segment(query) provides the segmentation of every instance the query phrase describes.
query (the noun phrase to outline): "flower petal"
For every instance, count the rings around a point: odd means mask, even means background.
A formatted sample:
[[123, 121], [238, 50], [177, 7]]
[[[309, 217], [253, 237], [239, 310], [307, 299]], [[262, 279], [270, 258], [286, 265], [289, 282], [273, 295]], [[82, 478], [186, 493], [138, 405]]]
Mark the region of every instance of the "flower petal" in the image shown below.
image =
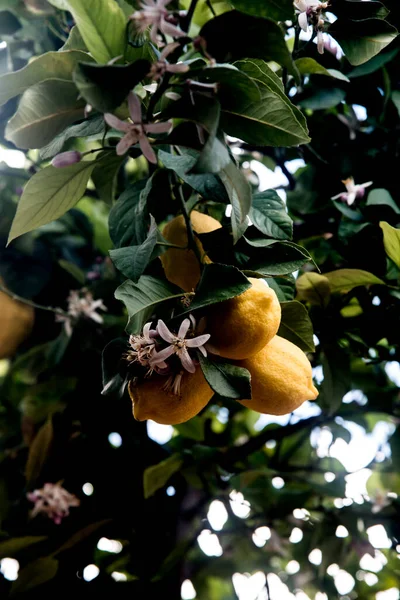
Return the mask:
[[166, 21], [166, 20], [162, 18], [159, 25], [159, 28], [161, 32], [172, 37], [181, 37], [185, 36], [185, 34], [179, 27], [172, 24]]
[[117, 155], [121, 156], [127, 152], [130, 148], [132, 145], [136, 144], [138, 140], [138, 136], [133, 132], [128, 132], [120, 141], [117, 145], [116, 147], [116, 151]]
[[148, 344], [152, 343], [152, 340], [150, 336], [151, 322], [149, 322], [145, 324], [143, 328], [143, 336]]
[[153, 133], [164, 133], [168, 132], [171, 128], [173, 123], [169, 122], [160, 122], [158, 123], [153, 123], [144, 125], [144, 129], [146, 132]]
[[177, 337], [180, 339], [184, 339], [189, 329], [190, 325], [190, 320], [187, 318], [183, 320], [179, 328], [178, 335]]
[[143, 154], [148, 161], [153, 164], [157, 164], [157, 157], [148, 139], [145, 134], [142, 134], [139, 138], [139, 144]]
[[158, 320], [157, 329], [158, 332], [162, 339], [169, 343], [174, 343], [176, 339], [176, 338], [170, 331], [166, 325], [162, 320]]
[[158, 43], [157, 36], [159, 27], [159, 23], [158, 20], [153, 25], [150, 32], [150, 39], [156, 46]]
[[192, 339], [186, 340], [186, 345], [191, 348], [203, 346], [210, 338], [210, 334], [203, 334]]
[[201, 346], [198, 348], [199, 350], [203, 355], [204, 356], [206, 357], [207, 355], [207, 351], [205, 347], [203, 346]]
[[175, 350], [175, 346], [171, 345], [166, 348], [158, 352], [155, 351], [149, 361], [150, 366], [160, 365], [161, 364], [173, 354], [174, 354]]
[[298, 21], [300, 28], [306, 32], [308, 31], [308, 20], [307, 13], [305, 12], [301, 12], [298, 17]]
[[139, 99], [137, 95], [132, 92], [130, 92], [128, 96], [128, 103], [130, 115], [134, 123], [141, 123], [142, 121], [141, 104]]
[[177, 353], [178, 356], [185, 370], [191, 373], [195, 372], [196, 368], [186, 348], [184, 347], [180, 349], [179, 349]]
[[104, 113], [104, 118], [107, 124], [111, 127], [119, 131], [125, 132], [126, 133], [130, 130], [130, 126], [129, 123], [123, 121], [118, 118], [110, 113]]
[[166, 68], [167, 71], [171, 73], [184, 73], [188, 71], [189, 71], [189, 65], [187, 65], [183, 63], [179, 63], [177, 64], [168, 64]]
[[174, 43], [167, 44], [162, 51], [159, 58], [160, 61], [164, 61], [169, 54], [170, 54], [180, 46], [180, 42], [172, 42]]

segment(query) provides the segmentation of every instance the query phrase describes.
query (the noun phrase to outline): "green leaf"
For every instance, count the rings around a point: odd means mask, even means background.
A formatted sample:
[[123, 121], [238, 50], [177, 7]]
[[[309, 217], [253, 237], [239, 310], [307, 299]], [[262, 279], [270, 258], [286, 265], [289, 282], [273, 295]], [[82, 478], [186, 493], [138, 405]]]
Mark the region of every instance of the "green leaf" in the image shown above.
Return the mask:
[[297, 298], [308, 302], [312, 305], [319, 306], [326, 306], [329, 302], [331, 291], [329, 281], [327, 277], [318, 273], [312, 272], [307, 272], [302, 275], [296, 280]]
[[191, 306], [185, 312], [190, 312], [220, 302], [233, 298], [241, 294], [251, 287], [251, 283], [243, 273], [236, 267], [214, 263], [204, 265], [202, 276]]
[[91, 57], [84, 52], [72, 50], [73, 51], [53, 52], [48, 52], [38, 57], [34, 58], [24, 67], [17, 71], [5, 74], [0, 77], [0, 105], [2, 105], [12, 98], [21, 94], [30, 87], [45, 80], [54, 79], [72, 81], [72, 75], [75, 68], [79, 61], [90, 61]]
[[278, 333], [278, 335], [287, 339], [306, 352], [314, 352], [315, 348], [313, 338], [313, 326], [307, 311], [302, 303], [295, 301], [281, 303], [282, 314], [280, 327]]
[[53, 553], [53, 556], [56, 556], [67, 550], [69, 550], [79, 544], [83, 541], [89, 538], [100, 529], [109, 524], [113, 520], [109, 519], [105, 519], [90, 524], [76, 532]]
[[321, 391], [318, 401], [322, 408], [330, 414], [334, 413], [341, 407], [343, 396], [351, 389], [350, 372], [350, 361], [348, 356], [344, 350], [337, 345], [331, 346], [325, 345], [323, 353], [322, 362], [324, 377], [322, 384]]
[[105, 129], [105, 123], [102, 115], [98, 115], [90, 119], [86, 120], [81, 123], [74, 125], [68, 127], [54, 138], [49, 144], [41, 148], [40, 152], [40, 156], [42, 160], [51, 158], [62, 151], [65, 144], [69, 139], [82, 137], [97, 136], [100, 138], [104, 135]]
[[132, 334], [138, 333], [142, 327], [142, 314], [146, 319], [145, 315], [147, 310], [153, 310], [159, 303], [183, 297], [184, 293], [175, 286], [169, 283], [147, 275], [142, 275], [137, 283], [128, 280], [118, 287], [115, 293], [115, 298], [122, 301], [125, 305], [128, 311], [129, 319], [127, 331]]
[[198, 442], [203, 442], [205, 435], [204, 429], [205, 425], [205, 420], [203, 416], [197, 416], [192, 418], [188, 421], [180, 424], [174, 425], [174, 429], [178, 431], [181, 436], [188, 439], [194, 440]]
[[224, 185], [232, 206], [231, 219], [233, 237], [234, 243], [237, 243], [247, 228], [248, 224], [247, 216], [250, 210], [252, 201], [251, 188], [242, 171], [230, 160], [230, 163], [220, 171], [219, 175], [221, 180]]
[[26, 483], [27, 487], [29, 488], [33, 487], [40, 478], [43, 468], [48, 460], [53, 445], [54, 437], [54, 432], [51, 418], [49, 418], [47, 422], [40, 428], [30, 447], [25, 471]]
[[154, 218], [150, 214], [150, 227], [148, 235], [144, 242], [138, 246], [132, 246], [111, 250], [109, 253], [117, 269], [123, 273], [128, 278], [136, 283], [139, 279], [151, 261], [167, 249], [156, 242], [163, 240]]
[[279, 242], [266, 248], [263, 252], [259, 252], [256, 259], [251, 261], [245, 268], [257, 272], [262, 276], [277, 276], [286, 275], [295, 272], [307, 262], [312, 259], [305, 249], [290, 242]]
[[85, 104], [83, 100], [78, 100], [79, 93], [72, 82], [53, 79], [44, 81], [29, 88], [23, 94], [16, 113], [7, 124], [5, 133], [6, 139], [10, 140], [18, 147], [23, 149], [40, 148], [49, 143], [55, 136], [72, 123], [83, 118]]
[[149, 61], [142, 59], [128, 65], [100, 65], [84, 62], [80, 62], [77, 66], [74, 72], [73, 77], [74, 82], [85, 100], [97, 110], [104, 113], [113, 111], [121, 105], [127, 97], [129, 92], [149, 73], [151, 65]]
[[110, 205], [114, 203], [117, 184], [117, 178], [119, 171], [125, 160], [125, 156], [119, 156], [116, 154], [107, 158], [109, 159], [96, 166], [92, 173], [92, 179], [98, 194], [101, 200]]
[[174, 171], [183, 181], [189, 185], [202, 196], [207, 199], [218, 202], [227, 203], [228, 199], [226, 190], [219, 176], [211, 173], [195, 175], [189, 173], [197, 162], [199, 154], [197, 153], [184, 154], [180, 156], [173, 155], [159, 149], [158, 156], [159, 160], [163, 163], [166, 168]]
[[384, 281], [383, 281], [371, 273], [357, 269], [340, 269], [335, 271], [324, 273], [324, 277], [328, 279], [330, 287], [332, 293], [346, 293], [359, 286], [378, 285], [385, 285]]
[[253, 196], [252, 205], [250, 213], [250, 218], [254, 226], [262, 233], [274, 239], [291, 239], [293, 234], [293, 223], [286, 210], [285, 205], [277, 193], [273, 190], [266, 190], [266, 191], [258, 193]]
[[205, 378], [213, 391], [223, 397], [240, 400], [249, 400], [251, 397], [251, 377], [249, 371], [244, 368], [235, 366], [226, 362], [215, 362], [198, 353], [201, 368]]
[[388, 257], [400, 268], [400, 230], [395, 228], [391, 226], [387, 223], [382, 220], [379, 224], [383, 232], [383, 239], [385, 251]]
[[281, 81], [268, 65], [263, 60], [251, 59], [236, 62], [236, 66], [250, 77], [258, 85], [261, 95], [261, 100], [257, 102], [247, 102], [247, 104], [237, 104], [228, 110], [223, 110], [222, 122], [228, 133], [239, 137], [252, 144], [278, 146], [289, 146], [302, 144], [310, 141], [305, 117], [297, 107], [293, 105], [285, 93]]
[[146, 237], [148, 229], [148, 215], [145, 202], [143, 202], [141, 195], [146, 186], [147, 180], [143, 179], [126, 189], [121, 195], [111, 209], [109, 216], [109, 229], [111, 238], [116, 248], [132, 245], [139, 245], [143, 243]]
[[386, 206], [390, 207], [396, 214], [400, 214], [400, 207], [396, 203], [389, 192], [385, 189], [379, 188], [374, 188], [368, 195], [366, 206], [377, 206], [381, 207]]
[[168, 481], [182, 466], [184, 461], [178, 454], [173, 454], [173, 455], [157, 464], [147, 468], [144, 472], [143, 478], [144, 494], [145, 499], [147, 499], [154, 495], [156, 491], [164, 487]]
[[6, 557], [16, 557], [20, 551], [22, 551], [29, 547], [48, 539], [47, 536], [26, 536], [22, 537], [17, 537], [13, 538], [0, 542], [0, 560]]
[[400, 116], [400, 91], [393, 91], [392, 94], [392, 100]]
[[88, 181], [92, 171], [96, 165], [96, 161], [82, 161], [82, 162], [60, 169], [50, 166], [36, 173], [28, 182], [19, 201], [8, 239], [8, 244], [17, 237], [52, 221], [60, 217], [77, 203], [85, 192]]
[[126, 22], [124, 13], [114, 0], [75, 0], [67, 0], [68, 9], [72, 14], [81, 35], [89, 51], [96, 61], [100, 63], [106, 63], [111, 60], [124, 55], [126, 34], [125, 36]]
[[270, 19], [260, 18], [234, 10], [222, 14], [212, 19], [201, 28], [200, 36], [205, 40], [207, 52], [220, 63], [231, 62], [244, 58], [258, 58], [268, 61], [273, 60], [284, 67], [297, 78], [298, 73], [286, 44], [282, 30], [277, 23]]
[[398, 36], [398, 30], [386, 21], [379, 19], [370, 19], [363, 21], [355, 22], [351, 22], [347, 20], [338, 19], [329, 29], [329, 33], [336, 39], [343, 49], [347, 58], [352, 65], [357, 66], [367, 62], [387, 46]]
[[313, 75], [322, 75], [331, 77], [348, 82], [350, 81], [348, 77], [339, 71], [332, 69], [328, 69], [319, 64], [315, 59], [308, 57], [304, 57], [296, 60], [295, 62], [296, 66], [301, 74], [304, 75], [308, 74]]
[[324, 110], [332, 108], [338, 105], [344, 101], [346, 97], [346, 91], [340, 88], [333, 88], [319, 87], [314, 85], [308, 88], [299, 101], [299, 105], [303, 108], [315, 111], [318, 110]]
[[236, 105], [245, 102], [255, 102], [260, 100], [260, 92], [257, 85], [251, 78], [241, 71], [235, 66], [229, 64], [225, 65], [218, 65], [193, 72], [193, 78], [205, 83], [218, 83], [217, 91], [218, 97], [223, 109], [228, 108], [233, 104]]
[[61, 267], [79, 282], [81, 286], [84, 286], [86, 281], [86, 277], [85, 273], [79, 266], [74, 263], [61, 259], [57, 262]]
[[59, 561], [49, 556], [39, 558], [28, 564], [19, 571], [17, 580], [12, 585], [10, 593], [10, 598], [12, 598], [47, 582], [54, 578], [57, 574]]
[[64, 45], [60, 49], [60, 51], [75, 50], [81, 50], [87, 52], [87, 48], [85, 43], [79, 31], [78, 27], [75, 24], [70, 31], [67, 39]]
[[384, 19], [388, 16], [389, 11], [381, 2], [373, 0], [367, 2], [361, 1], [347, 0], [343, 2], [335, 2], [335, 7], [334, 11], [336, 16], [344, 17], [349, 20], [354, 21], [363, 21], [367, 19]]
[[232, 0], [231, 2], [235, 8], [249, 14], [259, 17], [264, 17], [278, 21], [293, 20], [294, 12], [293, 4], [292, 0]]
[[17, 18], [12, 12], [8, 11], [0, 11], [0, 36], [11, 36], [15, 34], [22, 26], [20, 22]]
[[398, 53], [400, 49], [396, 48], [388, 52], [379, 54], [363, 64], [355, 68], [347, 74], [350, 79], [364, 76], [369, 75], [375, 72], [380, 69], [386, 64], [392, 60]]

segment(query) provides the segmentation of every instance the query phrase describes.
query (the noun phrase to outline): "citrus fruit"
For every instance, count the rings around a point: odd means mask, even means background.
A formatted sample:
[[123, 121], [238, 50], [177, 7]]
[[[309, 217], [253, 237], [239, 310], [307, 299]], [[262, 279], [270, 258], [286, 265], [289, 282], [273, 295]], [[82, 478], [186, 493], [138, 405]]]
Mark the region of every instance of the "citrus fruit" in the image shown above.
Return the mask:
[[26, 339], [32, 330], [34, 319], [34, 310], [32, 307], [22, 303], [12, 298], [5, 293], [0, 291], [0, 359], [3, 359], [12, 357], [21, 343]]
[[158, 423], [172, 425], [185, 422], [197, 415], [208, 403], [214, 393], [206, 381], [199, 366], [194, 373], [184, 372], [181, 379], [179, 396], [163, 389], [168, 380], [168, 376], [162, 376], [156, 375], [135, 385], [131, 382], [127, 388], [133, 404], [133, 414], [136, 420], [141, 421], [150, 419]]
[[252, 400], [239, 401], [245, 406], [261, 413], [276, 415], [288, 414], [297, 408], [306, 400], [314, 400], [318, 395], [318, 391], [313, 384], [311, 364], [302, 350], [289, 341], [279, 336], [275, 336], [268, 345], [256, 355], [248, 359], [235, 363], [249, 370], [251, 375]]
[[[182, 247], [182, 249], [174, 248], [170, 248], [160, 257], [165, 273], [167, 279], [180, 287], [184, 290], [190, 292], [196, 287], [200, 279], [201, 273], [199, 261], [192, 249], [187, 249], [188, 241], [187, 231], [184, 217], [181, 215], [176, 217], [166, 224], [162, 231], [164, 238], [169, 242]], [[222, 227], [216, 219], [197, 211], [192, 211], [190, 215], [193, 231], [199, 234], [211, 232]], [[207, 256], [200, 241], [196, 238], [196, 244], [199, 250], [201, 260], [205, 263], [211, 262]]]
[[276, 334], [279, 328], [281, 317], [281, 307], [275, 292], [261, 279], [248, 278], [253, 286], [241, 294], [231, 299], [211, 306], [207, 312], [207, 332], [211, 335], [209, 346], [211, 351], [225, 358], [237, 360], [245, 359], [260, 352]]

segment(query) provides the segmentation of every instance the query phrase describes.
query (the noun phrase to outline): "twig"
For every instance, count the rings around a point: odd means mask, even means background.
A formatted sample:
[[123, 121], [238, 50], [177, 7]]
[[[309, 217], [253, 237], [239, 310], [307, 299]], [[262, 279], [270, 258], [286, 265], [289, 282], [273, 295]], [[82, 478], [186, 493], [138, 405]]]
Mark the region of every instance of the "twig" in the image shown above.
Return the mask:
[[201, 255], [198, 248], [192, 226], [189, 214], [186, 205], [183, 193], [182, 187], [179, 182], [176, 175], [176, 184], [175, 188], [177, 197], [180, 203], [182, 212], [187, 230], [188, 240], [188, 246], [194, 253], [199, 262], [200, 266], [202, 266], [202, 262]]
[[60, 308], [56, 308], [48, 306], [44, 306], [36, 303], [28, 299], [23, 298], [16, 294], [12, 292], [0, 284], [0, 291], [3, 292], [13, 299], [37, 309], [43, 310], [67, 317], [71, 317], [68, 313]]
[[184, 31], [188, 32], [190, 27], [191, 22], [198, 2], [198, 0], [192, 0], [186, 16], [183, 23], [182, 28]]

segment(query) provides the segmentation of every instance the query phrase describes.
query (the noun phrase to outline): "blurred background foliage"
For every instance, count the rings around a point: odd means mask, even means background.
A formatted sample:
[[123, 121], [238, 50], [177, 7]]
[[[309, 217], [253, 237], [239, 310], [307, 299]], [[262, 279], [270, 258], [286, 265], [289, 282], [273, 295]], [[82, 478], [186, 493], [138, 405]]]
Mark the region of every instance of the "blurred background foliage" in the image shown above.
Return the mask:
[[[0, 597], [49, 598], [61, 591], [72, 594], [114, 593], [120, 598], [197, 598], [207, 600], [306, 599], [397, 600], [400, 575], [400, 430], [399, 426], [400, 254], [390, 253], [382, 220], [395, 228], [399, 225], [400, 46], [397, 38], [377, 56], [358, 66], [351, 65], [331, 38], [322, 57], [314, 44], [300, 45], [295, 60], [311, 59], [346, 76], [338, 78], [314, 72], [304, 63], [301, 86], [288, 89], [291, 100], [305, 112], [312, 142], [295, 148], [259, 148], [234, 139], [232, 150], [255, 190], [278, 189], [294, 222], [294, 241], [307, 249], [315, 261], [298, 274], [296, 293], [290, 279], [286, 284], [308, 308], [315, 332], [315, 352], [309, 355], [321, 396], [286, 417], [261, 416], [232, 401], [215, 398], [197, 418], [175, 427], [133, 421], [129, 397], [102, 396], [101, 353], [108, 342], [123, 335], [127, 315], [113, 293], [122, 280], [107, 255], [112, 246], [107, 223], [112, 198], [146, 174], [146, 162], [141, 158], [123, 165], [110, 193], [93, 178], [83, 199], [63, 217], [5, 245], [22, 187], [42, 162], [37, 150], [20, 151], [4, 138], [5, 125], [18, 106], [15, 97], [0, 107], [0, 278], [15, 293], [38, 304], [65, 308], [69, 291], [86, 287], [107, 306], [103, 325], [82, 321], [69, 339], [51, 311], [36, 310], [33, 331], [13, 359], [0, 361]], [[30, 58], [60, 48], [66, 41], [73, 19], [44, 0], [0, 0], [0, 74], [22, 68]], [[59, 482], [82, 502], [59, 526], [43, 518], [30, 519], [26, 492], [48, 482]], [[357, 184], [374, 182], [354, 207], [332, 197], [345, 190], [341, 181], [353, 176]], [[158, 222], [177, 211], [168, 194], [151, 210]], [[399, 28], [400, 15], [396, 0], [387, 0], [388, 22]], [[199, 6], [193, 26], [198, 29], [211, 17], [205, 2]], [[68, 141], [67, 148], [90, 150], [91, 139]], [[211, 201], [208, 212], [221, 219], [226, 207]], [[210, 254], [221, 252], [220, 240], [203, 240]], [[347, 269], [367, 271], [370, 278], [348, 277]], [[212, 2], [216, 13], [223, 12], [231, 3]], [[120, 1], [127, 15], [136, 2]], [[335, 0], [332, 11], [350, 3]]]

